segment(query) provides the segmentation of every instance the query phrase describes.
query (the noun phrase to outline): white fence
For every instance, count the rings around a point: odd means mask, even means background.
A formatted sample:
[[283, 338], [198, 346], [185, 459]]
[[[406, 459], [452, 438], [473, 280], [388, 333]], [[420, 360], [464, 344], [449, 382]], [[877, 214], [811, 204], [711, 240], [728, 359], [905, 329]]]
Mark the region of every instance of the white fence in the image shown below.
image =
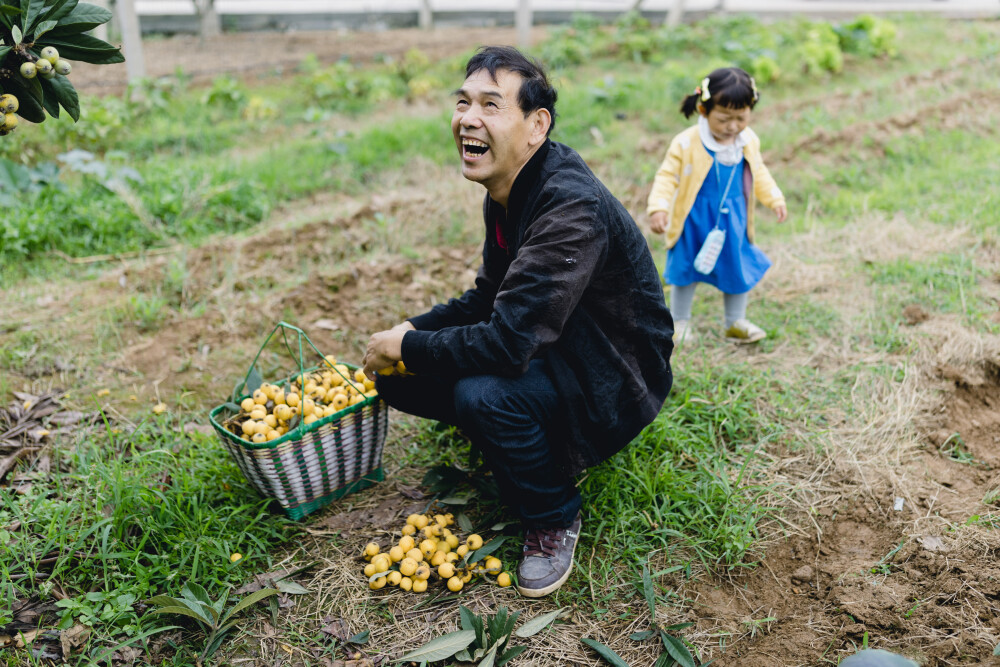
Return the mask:
[[1000, 17], [1000, 0], [477, 0], [233, 0], [91, 0], [102, 4], [113, 2], [116, 6], [116, 17], [124, 42], [129, 81], [142, 77], [144, 73], [140, 33], [201, 33], [203, 37], [224, 29], [237, 31], [286, 30], [372, 29], [442, 25], [517, 25], [520, 45], [526, 45], [531, 24], [563, 23], [577, 13], [589, 13], [609, 19], [628, 11], [638, 9], [655, 22], [668, 21], [672, 25], [686, 17], [696, 17], [715, 12], [748, 13], [760, 16], [800, 14], [831, 18], [865, 13], [917, 11], [955, 17]]
[[[839, 13], [917, 11], [958, 14], [1000, 15], [1000, 0], [684, 0], [685, 10], [706, 11], [721, 9], [735, 12], [784, 13]], [[281, 0], [215, 0], [216, 11], [222, 15], [323, 15], [348, 19], [366, 16], [385, 20], [394, 17], [415, 24], [425, 0]], [[520, 0], [426, 0], [433, 14], [454, 17], [463, 16], [472, 21], [484, 15], [507, 15], [507, 22], [512, 24]], [[628, 11], [637, 5], [636, 0], [531, 0], [529, 4], [534, 15], [571, 15], [575, 13], [613, 14]], [[189, 16], [195, 14], [193, 0], [135, 0], [136, 10], [141, 17], [166, 16]], [[642, 0], [637, 4], [644, 13], [665, 13], [675, 4], [675, 0]]]

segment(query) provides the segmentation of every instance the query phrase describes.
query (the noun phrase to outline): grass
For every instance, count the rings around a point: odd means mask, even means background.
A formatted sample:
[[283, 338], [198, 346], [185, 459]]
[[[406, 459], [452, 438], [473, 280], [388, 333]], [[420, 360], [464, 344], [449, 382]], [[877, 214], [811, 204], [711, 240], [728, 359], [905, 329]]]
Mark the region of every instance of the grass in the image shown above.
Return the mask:
[[[6, 488], [0, 492], [0, 524], [21, 523], [23, 539], [0, 533], [0, 557], [4, 578], [17, 591], [31, 591], [45, 599], [57, 591], [81, 591], [59, 602], [59, 628], [66, 629], [80, 622], [95, 629], [98, 645], [132, 637], [148, 628], [150, 619], [144, 617], [139, 602], [159, 593], [178, 594], [186, 581], [196, 581], [216, 591], [246, 580], [247, 572], [273, 565], [273, 549], [294, 534], [291, 526], [256, 497], [232, 461], [209, 437], [181, 434], [177, 424], [165, 419], [146, 422], [131, 429], [106, 420], [89, 436], [53, 453], [56, 465], [69, 471], [51, 478], [51, 484], [32, 486], [28, 494], [16, 495]], [[230, 563], [232, 553], [243, 554], [241, 562]]]
[[780, 422], [770, 422], [756, 413], [753, 402], [768, 380], [738, 367], [703, 369], [699, 375], [678, 377], [670, 404], [634, 443], [606, 463], [590, 471], [581, 487], [589, 516], [597, 518], [596, 525], [586, 527], [606, 553], [631, 565], [634, 571], [654, 553], [671, 563], [680, 563], [689, 568], [693, 561], [712, 568], [739, 566], [758, 537], [758, 525], [774, 509], [768, 506], [769, 487], [762, 479], [762, 463], [755, 451], [782, 433]]
[[[849, 56], [842, 74], [806, 75], [790, 67], [766, 89], [754, 124], [779, 182], [790, 198], [792, 220], [781, 228], [763, 211], [758, 243], [780, 251], [784, 269], [751, 300], [752, 313], [771, 335], [751, 352], [694, 346], [675, 357], [675, 387], [660, 416], [626, 449], [581, 479], [587, 519], [576, 559], [580, 572], [551, 600], [613, 630], [635, 619], [643, 565], [655, 572], [657, 602], [671, 614], [685, 608], [683, 582], [755, 566], [770, 542], [794, 531], [794, 511], [815, 496], [800, 478], [772, 464], [783, 456], [818, 461], [844, 454], [838, 438], [865, 455], [866, 429], [887, 419], [876, 411], [910, 380], [904, 364], [919, 343], [903, 324], [902, 309], [912, 304], [962, 321], [971, 330], [996, 333], [987, 254], [997, 241], [996, 112], [946, 106], [967, 91], [995, 95], [995, 27], [900, 17], [901, 57], [874, 61]], [[105, 268], [64, 264], [50, 255], [115, 253], [236, 236], [261, 245], [262, 262], [291, 237], [277, 236], [275, 210], [330, 190], [361, 199], [392, 188], [426, 189], [434, 199], [452, 194], [426, 177], [448, 168], [454, 156], [444, 103], [416, 112], [403, 100], [334, 102], [330, 86], [351, 83], [345, 74], [322, 71], [254, 90], [220, 80], [210, 93], [187, 89], [183, 81], [148, 84], [146, 101], [88, 100], [79, 126], [53, 121], [11, 137], [0, 154], [35, 168], [71, 147], [87, 147], [111, 170], [139, 169], [143, 184], [111, 187], [96, 176], [63, 171], [60, 187], [44, 185], [17, 203], [0, 224], [0, 285], [32, 294], [48, 281], [88, 283]], [[25, 493], [0, 487], [0, 569], [6, 598], [61, 599], [60, 624], [88, 623], [94, 630], [93, 647], [109, 648], [156, 626], [141, 602], [157, 594], [178, 595], [187, 580], [203, 584], [213, 596], [271, 568], [310, 540], [309, 524], [291, 524], [260, 500], [213, 437], [183, 432], [215, 398], [190, 392], [170, 397], [175, 416], [147, 419], [123, 400], [93, 430], [59, 442], [48, 472], [38, 469]], [[89, 409], [98, 374], [136, 334], [149, 337], [175, 318], [209, 320], [237, 355], [250, 333], [226, 306], [235, 296], [251, 311], [336, 268], [383, 253], [399, 264], [418, 264], [437, 248], [475, 248], [479, 232], [458, 203], [420, 228], [413, 214], [418, 207], [373, 212], [332, 231], [322, 263], [297, 265], [288, 276], [245, 275], [245, 266], [217, 267], [211, 288], [198, 288], [194, 261], [183, 252], [172, 256], [134, 292], [108, 293], [96, 310], [82, 303], [33, 326], [0, 331], [0, 396], [8, 398], [31, 382], [69, 382], [77, 405]], [[677, 37], [669, 56], [642, 50], [643, 31], [628, 32], [639, 63], [603, 52], [595, 36], [587, 62], [558, 68], [560, 117], [554, 137], [575, 147], [640, 219], [644, 193], [670, 136], [688, 123], [674, 109], [697, 72], [748, 49], [788, 47], [738, 20], [708, 22], [704, 30], [750, 35], [726, 55], [691, 35]], [[474, 469], [476, 460], [459, 433], [417, 419], [396, 421], [384, 456], [390, 479], [414, 485], [435, 465]], [[475, 474], [470, 514], [481, 528], [505, 517]], [[695, 302], [695, 315], [709, 333], [721, 314], [721, 298], [703, 286]], [[358, 614], [378, 627], [395, 622], [391, 601], [365, 598]], [[198, 637], [189, 632], [159, 658], [182, 665], [199, 651]], [[255, 96], [275, 101], [278, 115], [250, 122], [242, 115]], [[295, 623], [284, 639], [299, 648], [321, 643], [322, 634]], [[767, 635], [773, 616], [761, 612], [737, 634]], [[898, 131], [888, 121], [914, 108], [920, 132]], [[372, 91], [392, 69], [351, 72]], [[507, 564], [516, 563], [519, 547], [514, 526], [500, 554]], [[449, 84], [459, 76], [450, 62], [426, 70]], [[572, 43], [553, 41], [538, 51], [572, 58]], [[350, 554], [354, 545], [333, 535], [317, 546]], [[972, 463], [958, 439], [946, 451], [955, 460]], [[67, 320], [85, 324], [81, 338], [69, 337]], [[131, 378], [115, 387], [115, 398], [134, 391]], [[836, 284], [846, 293], [800, 288], [806, 286]], [[940, 245], [914, 238], [914, 231], [942, 238]], [[54, 371], [67, 358], [79, 367], [70, 373]], [[663, 263], [662, 240], [651, 239], [655, 258]], [[293, 321], [299, 313], [287, 303], [280, 312]], [[397, 295], [378, 294], [384, 309]], [[838, 138], [824, 144], [819, 129]]]

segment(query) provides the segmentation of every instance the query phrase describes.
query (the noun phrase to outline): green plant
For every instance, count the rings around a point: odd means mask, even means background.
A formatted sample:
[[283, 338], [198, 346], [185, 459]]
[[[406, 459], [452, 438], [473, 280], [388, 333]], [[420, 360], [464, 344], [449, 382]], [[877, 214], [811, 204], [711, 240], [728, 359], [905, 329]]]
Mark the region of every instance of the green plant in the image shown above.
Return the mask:
[[778, 618], [771, 616], [760, 619], [750, 619], [743, 621], [743, 625], [748, 629], [751, 638], [754, 638], [763, 629], [765, 630], [770, 627], [770, 624], [775, 622]]
[[468, 662], [478, 662], [479, 667], [501, 667], [525, 650], [525, 646], [507, 647], [512, 637], [528, 638], [542, 631], [557, 618], [562, 609], [543, 614], [528, 621], [515, 631], [514, 627], [521, 611], [509, 613], [506, 607], [502, 607], [492, 616], [480, 616], [460, 604], [461, 630], [443, 635], [399, 658], [401, 662], [407, 661], [424, 663], [446, 660], [453, 657], [458, 660]]
[[900, 542], [897, 546], [892, 549], [875, 564], [871, 569], [871, 573], [886, 576], [890, 575], [892, 571], [892, 560], [895, 556], [902, 548], [905, 543], [905, 540]]
[[[120, 49], [86, 33], [110, 20], [113, 14], [107, 9], [75, 0], [0, 0], [0, 92], [15, 95], [17, 102], [16, 114], [34, 123], [42, 123], [48, 116], [59, 117], [61, 107], [75, 121], [80, 119], [80, 104], [77, 92], [68, 78], [72, 68], [68, 59], [95, 64], [106, 64], [124, 62]], [[13, 112], [8, 115], [7, 124], [0, 125], [0, 134], [7, 134], [13, 127], [9, 125]]]
[[154, 78], [148, 77], [130, 82], [125, 96], [130, 110], [137, 115], [142, 115], [166, 111], [178, 100], [186, 90], [191, 78], [179, 69], [171, 76]]
[[120, 626], [125, 633], [131, 635], [136, 630], [134, 604], [138, 597], [132, 593], [118, 593], [118, 591], [92, 591], [78, 597], [62, 599], [56, 602], [56, 607], [61, 609], [59, 629], [69, 629], [76, 621], [91, 627], [98, 625], [115, 627]]
[[202, 102], [207, 105], [215, 106], [228, 111], [241, 110], [247, 104], [247, 95], [239, 81], [228, 74], [214, 78], [211, 88], [202, 96]]
[[948, 437], [946, 441], [939, 446], [939, 453], [954, 461], [970, 465], [984, 465], [976, 459], [974, 455], [969, 452], [963, 439], [959, 433], [954, 433]]
[[770, 83], [777, 79], [780, 75], [781, 70], [778, 64], [773, 57], [766, 55], [757, 55], [749, 64], [746, 68], [747, 70], [759, 85]]
[[236, 625], [236, 621], [230, 620], [242, 611], [259, 602], [279, 593], [279, 589], [265, 588], [255, 591], [230, 608], [226, 609], [230, 589], [226, 589], [218, 600], [213, 601], [203, 587], [195, 582], [189, 581], [184, 586], [181, 592], [181, 596], [176, 598], [165, 595], [159, 595], [150, 599], [149, 604], [159, 606], [151, 614], [174, 614], [186, 616], [195, 620], [203, 627], [207, 635], [205, 645], [199, 658], [199, 665], [210, 657], [218, 648], [226, 634]]
[[836, 73], [841, 71], [843, 67], [843, 54], [838, 36], [830, 24], [823, 22], [803, 22], [804, 38], [797, 47], [797, 52], [801, 59], [803, 69], [809, 74], [814, 74], [825, 71]]
[[897, 35], [897, 28], [891, 21], [868, 14], [862, 14], [851, 21], [834, 26], [835, 31], [844, 52], [859, 55], [865, 57], [896, 56], [898, 52]]
[[140, 331], [151, 331], [157, 329], [167, 316], [169, 309], [168, 300], [158, 295], [151, 295], [140, 294], [130, 296], [127, 309], [127, 317], [133, 321]]
[[[0, 207], [13, 208], [26, 197], [30, 197], [39, 193], [47, 187], [62, 189], [62, 185], [58, 179], [58, 167], [52, 163], [43, 163], [34, 167], [24, 166], [0, 157]], [[0, 234], [0, 240], [5, 237]]]
[[[642, 574], [642, 585], [641, 590], [649, 611], [650, 629], [632, 634], [629, 638], [638, 641], [643, 641], [657, 636], [663, 644], [664, 651], [656, 660], [653, 667], [669, 667], [675, 664], [684, 667], [696, 667], [701, 663], [694, 658], [683, 640], [670, 634], [695, 625], [690, 623], [661, 626], [656, 622], [656, 593], [648, 567], [644, 564]], [[628, 667], [627, 663], [610, 648], [598, 641], [583, 637], [582, 642], [593, 649], [606, 661], [615, 667]]]

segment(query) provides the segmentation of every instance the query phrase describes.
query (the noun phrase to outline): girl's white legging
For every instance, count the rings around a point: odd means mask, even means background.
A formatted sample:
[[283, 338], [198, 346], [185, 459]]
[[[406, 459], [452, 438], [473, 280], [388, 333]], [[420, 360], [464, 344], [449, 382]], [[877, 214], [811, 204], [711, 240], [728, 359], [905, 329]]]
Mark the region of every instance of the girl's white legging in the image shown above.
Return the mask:
[[[692, 311], [692, 306], [697, 282], [684, 286], [671, 286], [670, 310], [675, 321], [690, 320]], [[731, 327], [737, 320], [745, 318], [749, 291], [739, 294], [724, 294], [724, 306], [725, 328]]]

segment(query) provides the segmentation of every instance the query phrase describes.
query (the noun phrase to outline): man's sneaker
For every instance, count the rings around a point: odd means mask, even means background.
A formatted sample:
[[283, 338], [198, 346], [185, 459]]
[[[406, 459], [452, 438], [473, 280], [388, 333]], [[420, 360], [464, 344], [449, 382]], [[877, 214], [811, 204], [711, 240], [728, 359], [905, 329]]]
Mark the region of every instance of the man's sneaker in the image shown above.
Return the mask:
[[525, 597], [542, 597], [555, 591], [568, 579], [573, 563], [573, 557], [581, 526], [581, 518], [579, 513], [568, 528], [539, 528], [527, 530], [521, 563], [518, 568], [518, 591]]

